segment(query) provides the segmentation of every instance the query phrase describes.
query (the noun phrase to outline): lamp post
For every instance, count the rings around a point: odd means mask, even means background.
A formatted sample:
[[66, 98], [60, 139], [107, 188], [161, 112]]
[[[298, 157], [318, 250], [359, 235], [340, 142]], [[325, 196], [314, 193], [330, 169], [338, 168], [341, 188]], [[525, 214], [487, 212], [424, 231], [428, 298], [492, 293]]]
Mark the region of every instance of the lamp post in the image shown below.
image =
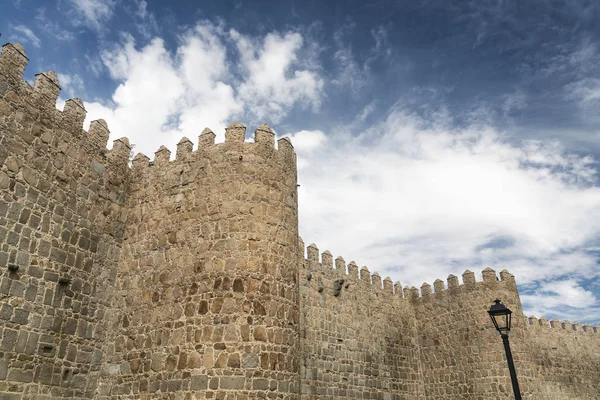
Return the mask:
[[505, 350], [512, 383], [515, 400], [520, 400], [522, 399], [518, 383], [514, 364], [512, 354], [510, 348], [508, 335], [511, 327], [511, 317], [512, 311], [502, 304], [500, 300], [496, 299], [488, 311], [492, 321], [496, 329], [501, 335]]

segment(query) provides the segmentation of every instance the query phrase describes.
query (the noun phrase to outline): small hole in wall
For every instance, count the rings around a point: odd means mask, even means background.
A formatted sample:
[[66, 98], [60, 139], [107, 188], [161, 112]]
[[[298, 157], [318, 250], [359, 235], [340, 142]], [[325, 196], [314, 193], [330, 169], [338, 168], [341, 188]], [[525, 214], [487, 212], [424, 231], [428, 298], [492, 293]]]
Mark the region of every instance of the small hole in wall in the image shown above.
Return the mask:
[[62, 375], [62, 379], [63, 383], [64, 381], [68, 381], [70, 371], [69, 369], [65, 369]]
[[58, 283], [61, 285], [69, 285], [71, 283], [71, 279], [68, 277], [63, 277], [65, 276], [58, 278]]
[[339, 339], [338, 337], [337, 342], [339, 343], [343, 343], [343, 339]]
[[45, 355], [52, 355], [54, 348], [53, 346], [49, 345], [44, 345], [42, 348], [42, 354]]

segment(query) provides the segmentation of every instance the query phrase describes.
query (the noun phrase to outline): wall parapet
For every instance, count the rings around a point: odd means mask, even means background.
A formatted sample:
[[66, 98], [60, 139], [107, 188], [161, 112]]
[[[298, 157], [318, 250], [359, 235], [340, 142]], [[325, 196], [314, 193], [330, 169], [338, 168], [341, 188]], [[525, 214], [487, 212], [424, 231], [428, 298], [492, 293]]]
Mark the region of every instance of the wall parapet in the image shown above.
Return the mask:
[[462, 274], [462, 285], [459, 281], [459, 278], [451, 274], [446, 279], [446, 285], [442, 279], [435, 279], [433, 286], [425, 281], [420, 288], [407, 286], [403, 288], [399, 281], [393, 283], [391, 278], [387, 277], [382, 280], [377, 272], [371, 273], [367, 266], [360, 267], [352, 260], [347, 265], [343, 257], [339, 256], [333, 262], [331, 253], [327, 250], [320, 253], [317, 245], [313, 243], [305, 248], [304, 242], [300, 236], [298, 242], [298, 247], [301, 258], [310, 269], [317, 270], [339, 279], [343, 278], [371, 286], [373, 290], [387, 292], [399, 297], [415, 301], [426, 301], [430, 298], [434, 298], [449, 293], [477, 290], [483, 287], [494, 287], [500, 285], [516, 290], [516, 284], [514, 276], [505, 269], [498, 274], [492, 269], [488, 267], [482, 271], [482, 279], [478, 282], [473, 271], [467, 270]]
[[426, 301], [429, 299], [454, 293], [478, 290], [482, 288], [491, 288], [501, 286], [505, 286], [516, 290], [516, 284], [514, 276], [506, 270], [502, 270], [498, 276], [494, 270], [488, 267], [482, 271], [482, 280], [478, 281], [476, 278], [475, 273], [469, 270], [465, 270], [462, 275], [462, 285], [459, 281], [459, 278], [451, 273], [447, 278], [445, 286], [443, 279], [435, 279], [433, 286], [426, 282], [421, 285], [420, 289], [416, 287], [404, 287], [405, 293], [409, 293], [410, 298], [415, 301]]
[[385, 293], [396, 296], [400, 298], [404, 298], [401, 282], [395, 282], [387, 275], [383, 280], [378, 272], [371, 273], [366, 265], [359, 268], [355, 261], [351, 261], [347, 264], [343, 257], [339, 256], [334, 260], [330, 251], [326, 250], [320, 253], [317, 245], [313, 243], [305, 247], [303, 239], [299, 236], [298, 241], [299, 256], [308, 269], [322, 272], [331, 279], [343, 280], [348, 283], [351, 282], [371, 288], [374, 293]]
[[600, 325], [597, 324], [593, 325], [586, 323], [582, 325], [577, 321], [571, 322], [567, 320], [560, 321], [556, 318], [549, 320], [544, 317], [536, 318], [538, 317], [532, 315], [526, 318], [527, 326], [533, 329], [545, 329], [560, 330], [570, 332], [581, 332], [589, 334], [600, 334]]
[[205, 128], [198, 137], [198, 146], [194, 151], [194, 144], [185, 136], [178, 142], [175, 159], [171, 159], [171, 151], [162, 144], [155, 153], [153, 161], [143, 153], [139, 153], [134, 157], [132, 165], [134, 180], [142, 176], [151, 176], [155, 174], [162, 174], [166, 168], [182, 168], [188, 163], [196, 162], [200, 163], [216, 156], [226, 157], [232, 169], [248, 160], [275, 158], [284, 166], [284, 173], [296, 173], [296, 157], [294, 149], [289, 138], [285, 137], [278, 140], [275, 147], [275, 133], [267, 124], [263, 124], [256, 128], [253, 142], [245, 142], [246, 127], [238, 122], [233, 122], [226, 130], [226, 141], [219, 143], [215, 143], [215, 135], [210, 128]]
[[[33, 86], [23, 79], [23, 75], [28, 59], [21, 45], [17, 43], [8, 43], [3, 45], [0, 57], [0, 100], [6, 104], [9, 114], [14, 113], [25, 105], [38, 109], [29, 115], [28, 123], [38, 122], [50, 129], [50, 120], [65, 128], [61, 133], [63, 140], [71, 144], [75, 141], [78, 147], [86, 150], [90, 157], [105, 158], [120, 171], [127, 166], [129, 159], [129, 151], [123, 151], [123, 147], [118, 144], [110, 150], [106, 149], [109, 136], [109, 130], [105, 120], [96, 120], [91, 122], [88, 132], [83, 129], [83, 123], [87, 113], [84, 103], [79, 98], [67, 99], [62, 111], [55, 107], [61, 90], [58, 76], [52, 71], [43, 72], [35, 75], [35, 81]], [[40, 146], [58, 143], [53, 137], [57, 132], [44, 132], [38, 130], [39, 137], [27, 138], [35, 145], [38, 140]], [[128, 140], [124, 138], [117, 140], [129, 146]], [[15, 121], [22, 125], [25, 120]]]

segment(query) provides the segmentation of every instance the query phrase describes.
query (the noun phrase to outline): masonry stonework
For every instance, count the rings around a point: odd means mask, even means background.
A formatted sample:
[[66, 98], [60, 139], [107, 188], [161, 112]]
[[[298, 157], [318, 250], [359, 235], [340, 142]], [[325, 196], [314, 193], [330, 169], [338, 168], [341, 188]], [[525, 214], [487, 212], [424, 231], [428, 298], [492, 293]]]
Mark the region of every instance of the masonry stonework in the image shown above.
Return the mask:
[[21, 78], [28, 60], [20, 44], [6, 44], [0, 57], [0, 399], [209, 399], [232, 400], [267, 399], [511, 399], [512, 392], [502, 344], [485, 312], [497, 297], [515, 312], [511, 344], [524, 399], [600, 399], [600, 333], [597, 326], [524, 317], [513, 275], [485, 268], [480, 280], [471, 272], [414, 288], [405, 287], [342, 258], [303, 243], [298, 234], [296, 155], [287, 137], [276, 142], [274, 132], [265, 124], [256, 129], [253, 142], [245, 142], [246, 128], [237, 122], [227, 128], [224, 143], [215, 143], [215, 134], [206, 128], [199, 136], [197, 151], [186, 137], [179, 142], [173, 161], [169, 149], [160, 147], [152, 160], [140, 153], [130, 162], [131, 145], [125, 137], [114, 141], [111, 151], [106, 149], [110, 131], [104, 120], [93, 121], [87, 133], [82, 127], [86, 112], [80, 99], [67, 100], [62, 112], [55, 107], [61, 88], [54, 72], [38, 73], [33, 86]]

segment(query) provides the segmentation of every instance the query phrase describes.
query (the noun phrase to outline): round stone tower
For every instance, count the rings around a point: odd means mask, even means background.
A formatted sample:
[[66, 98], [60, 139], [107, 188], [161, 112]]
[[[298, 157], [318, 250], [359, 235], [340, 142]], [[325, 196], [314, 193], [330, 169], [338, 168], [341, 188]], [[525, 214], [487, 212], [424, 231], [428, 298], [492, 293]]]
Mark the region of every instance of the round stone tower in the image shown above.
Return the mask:
[[273, 131], [265, 124], [256, 129], [254, 143], [244, 143], [245, 127], [237, 122], [227, 127], [225, 143], [214, 144], [215, 135], [206, 128], [199, 137], [199, 149], [193, 153], [190, 140], [183, 138], [178, 145], [176, 159], [170, 162], [170, 152], [162, 146], [156, 153], [153, 164], [143, 155], [135, 156], [132, 166], [132, 186], [128, 201], [129, 212], [117, 279], [118, 295], [114, 303], [113, 340], [108, 341], [99, 392], [99, 397], [140, 398], [172, 392], [192, 398], [235, 399], [266, 398], [296, 399], [298, 391], [298, 278], [297, 241], [298, 235], [296, 157], [288, 138], [280, 139], [276, 150]]

